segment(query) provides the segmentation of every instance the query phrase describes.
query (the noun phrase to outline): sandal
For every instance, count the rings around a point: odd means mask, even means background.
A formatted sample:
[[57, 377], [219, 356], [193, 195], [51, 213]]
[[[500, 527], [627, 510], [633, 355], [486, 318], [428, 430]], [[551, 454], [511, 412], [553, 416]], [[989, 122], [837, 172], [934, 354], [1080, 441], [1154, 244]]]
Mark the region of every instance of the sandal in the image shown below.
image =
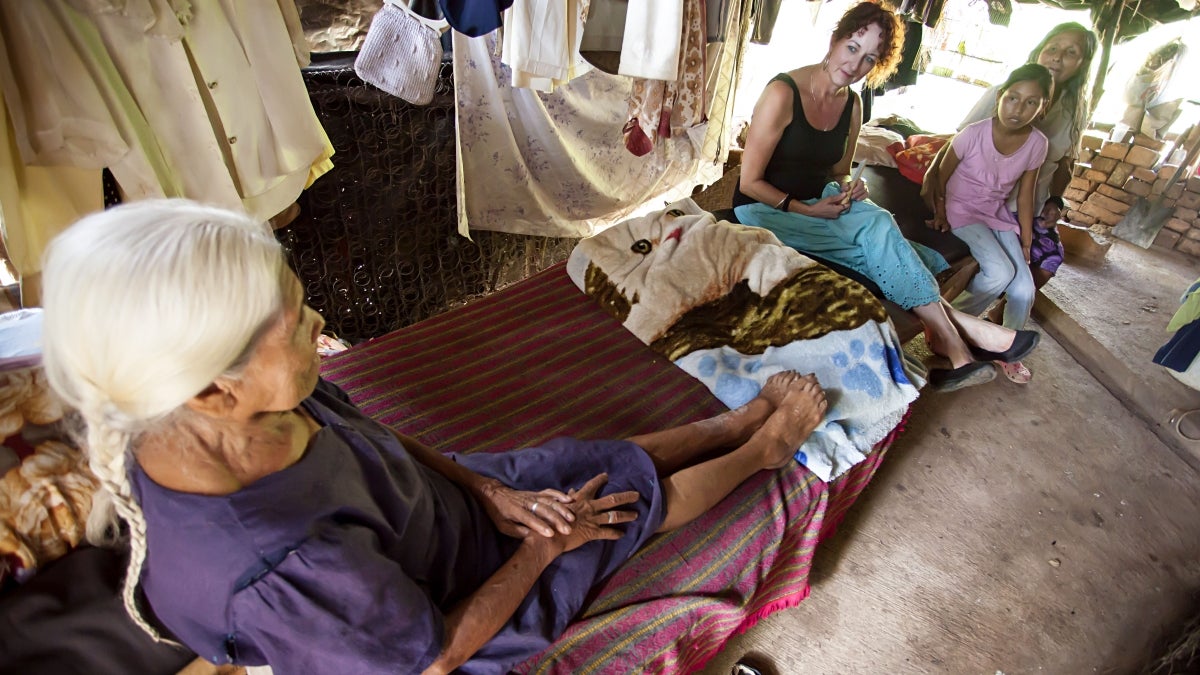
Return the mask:
[[996, 372], [992, 364], [987, 361], [974, 361], [963, 366], [951, 369], [937, 368], [929, 370], [929, 382], [934, 391], [945, 392], [953, 391], [967, 387], [985, 383], [994, 379]]
[[1007, 378], [1014, 383], [1023, 385], [1029, 383], [1032, 378], [1032, 374], [1030, 370], [1019, 361], [1011, 363], [997, 362], [997, 364]]
[[1036, 347], [1040, 340], [1040, 333], [1028, 330], [1017, 330], [1010, 347], [1002, 352], [995, 352], [972, 345], [968, 345], [973, 356], [979, 361], [998, 361], [1006, 363], [1016, 363], [1029, 354]]

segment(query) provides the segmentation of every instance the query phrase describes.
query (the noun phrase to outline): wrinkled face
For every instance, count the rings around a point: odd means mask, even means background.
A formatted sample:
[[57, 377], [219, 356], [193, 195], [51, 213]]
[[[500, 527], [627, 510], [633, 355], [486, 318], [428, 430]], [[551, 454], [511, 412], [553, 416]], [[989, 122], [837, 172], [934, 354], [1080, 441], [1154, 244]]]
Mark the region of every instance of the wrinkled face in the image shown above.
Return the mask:
[[1074, 76], [1079, 70], [1084, 60], [1086, 45], [1085, 37], [1076, 31], [1067, 31], [1053, 37], [1044, 45], [1038, 56], [1037, 62], [1049, 69], [1054, 79], [1056, 88]]
[[244, 404], [250, 409], [262, 412], [281, 412], [293, 409], [314, 390], [319, 374], [319, 359], [316, 342], [325, 323], [320, 315], [305, 303], [303, 289], [295, 274], [285, 267], [281, 281], [283, 304], [282, 309], [257, 342], [237, 384]]
[[1044, 91], [1036, 82], [1029, 80], [1016, 82], [1001, 94], [997, 107], [997, 119], [1006, 128], [1010, 130], [1016, 130], [1031, 124], [1040, 112], [1045, 102]]
[[875, 66], [879, 58], [882, 45], [882, 31], [878, 25], [870, 24], [859, 31], [841, 40], [831, 42], [827, 67], [827, 71], [834, 84], [838, 86], [846, 86], [862, 80]]

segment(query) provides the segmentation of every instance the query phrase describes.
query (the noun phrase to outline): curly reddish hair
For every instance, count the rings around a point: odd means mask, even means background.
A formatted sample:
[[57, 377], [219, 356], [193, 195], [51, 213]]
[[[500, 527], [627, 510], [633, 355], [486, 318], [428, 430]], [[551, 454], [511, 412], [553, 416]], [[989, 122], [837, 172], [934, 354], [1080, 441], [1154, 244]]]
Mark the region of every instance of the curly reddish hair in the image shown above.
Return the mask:
[[905, 26], [898, 16], [891, 10], [871, 0], [867, 0], [853, 6], [845, 12], [835, 27], [830, 42], [836, 42], [850, 37], [872, 25], [878, 26], [881, 31], [880, 55], [875, 65], [868, 73], [865, 79], [867, 85], [873, 88], [880, 86], [888, 80], [895, 71], [900, 61], [905, 35]]

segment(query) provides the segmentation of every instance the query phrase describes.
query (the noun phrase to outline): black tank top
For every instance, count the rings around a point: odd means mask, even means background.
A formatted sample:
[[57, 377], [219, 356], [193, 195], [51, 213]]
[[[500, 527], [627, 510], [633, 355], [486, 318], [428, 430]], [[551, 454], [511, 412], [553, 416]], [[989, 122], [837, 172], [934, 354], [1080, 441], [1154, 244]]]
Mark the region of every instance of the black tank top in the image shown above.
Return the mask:
[[[798, 200], [804, 200], [819, 197], [829, 178], [829, 170], [844, 156], [852, 117], [854, 96], [852, 92], [848, 95], [845, 107], [835, 127], [828, 131], [821, 131], [810, 125], [805, 117], [799, 90], [789, 74], [781, 73], [770, 80], [786, 82], [793, 91], [793, 118], [784, 130], [764, 171], [764, 177], [767, 182]], [[757, 201], [740, 192], [740, 178], [733, 197], [733, 207]]]

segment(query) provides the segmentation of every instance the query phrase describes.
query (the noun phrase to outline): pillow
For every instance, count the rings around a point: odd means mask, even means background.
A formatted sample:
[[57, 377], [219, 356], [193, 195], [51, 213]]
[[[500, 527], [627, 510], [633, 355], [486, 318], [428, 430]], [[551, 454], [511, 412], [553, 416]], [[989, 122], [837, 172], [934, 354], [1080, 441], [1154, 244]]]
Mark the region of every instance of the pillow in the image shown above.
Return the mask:
[[858, 137], [854, 157], [855, 162], [871, 165], [897, 167], [896, 161], [888, 148], [894, 143], [904, 143], [904, 137], [898, 133], [870, 124], [862, 126]]
[[82, 542], [93, 496], [98, 487], [98, 481], [88, 468], [83, 454], [66, 433], [63, 406], [49, 388], [40, 364], [0, 370], [0, 446], [11, 463], [14, 457], [20, 463], [8, 469], [0, 479], [0, 583], [8, 580], [25, 581], [42, 565], [64, 555]]
[[949, 140], [943, 137], [920, 135], [912, 135], [900, 146], [894, 144], [887, 149], [893, 153], [897, 168], [902, 175], [920, 186], [923, 182], [925, 174], [938, 152]]

